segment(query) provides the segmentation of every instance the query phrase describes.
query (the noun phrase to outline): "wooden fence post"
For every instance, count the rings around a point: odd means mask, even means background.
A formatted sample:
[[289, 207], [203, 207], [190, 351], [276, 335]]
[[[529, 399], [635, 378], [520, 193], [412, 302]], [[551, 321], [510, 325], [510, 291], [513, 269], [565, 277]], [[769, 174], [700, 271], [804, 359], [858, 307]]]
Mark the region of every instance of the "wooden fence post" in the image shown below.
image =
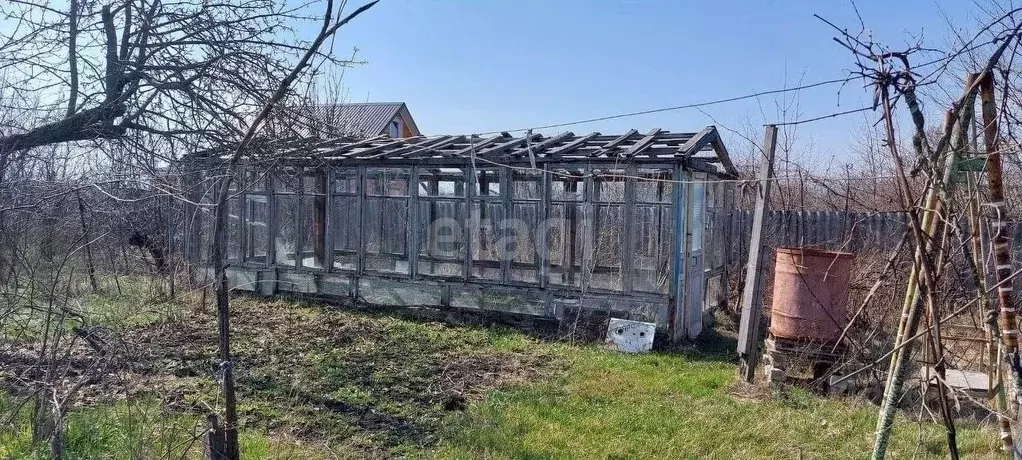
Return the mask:
[[759, 349], [759, 332], [761, 320], [762, 300], [761, 278], [763, 261], [762, 240], [764, 223], [767, 211], [773, 171], [774, 152], [776, 145], [777, 129], [776, 125], [768, 125], [765, 132], [764, 155], [759, 174], [758, 194], [753, 219], [745, 284], [741, 302], [742, 308], [737, 350], [739, 355], [741, 372], [746, 382], [753, 382]]
[[224, 460], [228, 458], [227, 455], [226, 440], [223, 426], [220, 421], [220, 419], [214, 412], [207, 414], [207, 430], [203, 437], [203, 460]]

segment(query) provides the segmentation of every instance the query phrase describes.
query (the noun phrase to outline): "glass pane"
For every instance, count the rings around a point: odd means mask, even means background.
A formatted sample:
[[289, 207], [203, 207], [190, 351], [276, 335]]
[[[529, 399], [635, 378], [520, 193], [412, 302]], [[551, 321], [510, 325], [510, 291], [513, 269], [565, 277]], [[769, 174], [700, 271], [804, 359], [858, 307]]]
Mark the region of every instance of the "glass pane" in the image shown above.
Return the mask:
[[326, 196], [302, 196], [303, 220], [298, 233], [302, 241], [302, 249], [301, 254], [303, 267], [312, 268], [322, 268], [325, 260], [325, 250], [324, 246], [326, 223]]
[[538, 282], [540, 257], [537, 246], [536, 233], [539, 221], [539, 203], [513, 203], [512, 208], [512, 218], [506, 224], [509, 230], [512, 241], [508, 248], [512, 257], [512, 264], [510, 278], [515, 281], [530, 282]]
[[464, 241], [465, 203], [461, 201], [433, 200], [420, 200], [418, 214], [420, 221], [417, 226], [419, 241], [419, 273], [438, 276], [463, 276]]
[[334, 267], [338, 269], [347, 270], [357, 270], [358, 258], [357, 253], [343, 252], [335, 252], [334, 259]]
[[357, 269], [357, 252], [359, 245], [359, 209], [357, 205], [358, 201], [357, 197], [345, 196], [338, 196], [333, 199], [334, 213], [332, 224], [334, 243], [334, 267], [351, 270]]
[[409, 274], [409, 263], [407, 259], [396, 258], [387, 256], [382, 256], [366, 254], [366, 270], [371, 271], [405, 274]]
[[297, 193], [299, 182], [298, 170], [295, 168], [275, 168], [273, 174], [274, 193]]
[[668, 203], [673, 201], [673, 184], [670, 172], [665, 170], [640, 170], [638, 174], [641, 179], [637, 179], [636, 192], [636, 201], [640, 202], [655, 203]]
[[673, 214], [670, 206], [642, 205], [635, 207], [634, 224], [635, 233], [633, 242], [635, 250], [634, 259], [634, 275], [633, 286], [635, 290], [650, 292], [668, 293], [670, 280], [673, 269], [673, 259], [672, 248], [674, 229]]
[[326, 185], [324, 171], [320, 169], [307, 168], [303, 170], [302, 181], [303, 190], [305, 194], [321, 194], [325, 192]]
[[265, 263], [266, 261], [268, 242], [267, 219], [267, 200], [266, 196], [248, 195], [246, 197], [247, 214], [246, 225], [246, 261], [258, 263]]
[[366, 175], [365, 183], [366, 189], [366, 194], [372, 196], [408, 196], [408, 186], [409, 174], [407, 170], [403, 169], [368, 169]]
[[496, 169], [476, 168], [477, 179], [476, 184], [476, 192], [477, 196], [500, 196], [500, 171]]
[[625, 171], [606, 171], [594, 177], [595, 196], [597, 201], [604, 202], [616, 202], [621, 203], [625, 201], [625, 186], [626, 180], [624, 177]]
[[688, 213], [690, 218], [689, 229], [691, 236], [690, 251], [694, 251], [701, 250], [703, 246], [703, 240], [705, 232], [705, 215], [706, 183], [691, 183], [689, 190]]
[[569, 178], [559, 175], [553, 175], [552, 182], [551, 199], [555, 200], [570, 201], [582, 201], [584, 186], [582, 178]]
[[[373, 270], [403, 273], [408, 273], [407, 252], [408, 211], [406, 198], [383, 198], [375, 197], [366, 199], [363, 214], [365, 234], [366, 269]], [[405, 256], [397, 258], [389, 257], [379, 258], [374, 255]]]
[[596, 228], [596, 238], [592, 287], [613, 290], [623, 290], [623, 279], [621, 269], [625, 245], [624, 224], [624, 205], [600, 205], [595, 208], [594, 224]]
[[518, 200], [538, 200], [542, 199], [543, 182], [543, 173], [536, 171], [519, 171], [517, 170], [512, 172], [512, 198]]
[[419, 173], [419, 195], [426, 197], [461, 197], [465, 196], [466, 188], [466, 174], [462, 169], [456, 168], [446, 168], [428, 169], [422, 168]]
[[278, 265], [295, 266], [296, 248], [296, 243], [295, 239], [296, 233], [298, 201], [296, 196], [283, 195], [276, 197], [275, 224], [276, 222], [277, 231], [274, 238], [275, 260]]
[[201, 206], [197, 208], [198, 210], [197, 217], [200, 223], [199, 228], [199, 246], [196, 250], [200, 261], [209, 261], [215, 221], [215, 214], [211, 206]]
[[233, 170], [224, 170], [224, 178], [230, 177], [232, 179], [228, 185], [228, 190], [233, 193], [238, 191], [240, 183], [243, 178], [239, 173], [238, 168]]
[[502, 241], [502, 231], [498, 224], [504, 222], [503, 204], [498, 202], [474, 202], [472, 209], [472, 223], [471, 227], [472, 233], [472, 278], [501, 279], [501, 269], [500, 265], [502, 249], [500, 245]]
[[347, 169], [334, 169], [334, 181], [333, 185], [335, 193], [344, 194], [358, 194], [358, 170], [355, 168], [349, 168]]
[[260, 192], [265, 190], [265, 177], [263, 171], [248, 168], [244, 168], [243, 183], [246, 191], [251, 192]]
[[580, 286], [582, 281], [582, 270], [584, 258], [584, 246], [585, 236], [583, 204], [553, 203], [550, 209], [551, 218], [547, 220], [545, 227], [550, 261], [550, 282], [554, 284]]
[[241, 258], [241, 226], [242, 222], [241, 207], [241, 201], [238, 199], [229, 199], [228, 204], [227, 231], [227, 256], [228, 260], [237, 260]]

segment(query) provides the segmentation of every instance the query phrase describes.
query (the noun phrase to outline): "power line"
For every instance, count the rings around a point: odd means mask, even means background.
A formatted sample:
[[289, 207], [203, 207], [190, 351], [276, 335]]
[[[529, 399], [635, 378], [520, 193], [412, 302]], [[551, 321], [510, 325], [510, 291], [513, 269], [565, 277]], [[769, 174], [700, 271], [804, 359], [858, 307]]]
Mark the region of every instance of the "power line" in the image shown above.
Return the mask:
[[538, 130], [563, 127], [648, 114], [703, 107], [755, 98], [768, 95], [803, 90], [838, 83], [845, 83], [859, 76], [850, 76], [845, 78], [829, 80], [800, 86], [766, 91], [696, 103], [631, 112], [580, 120], [539, 126], [508, 130], [502, 130], [479, 133], [477, 135], [485, 135], [498, 134], [504, 132], [525, 132], [531, 130]]
[[807, 119], [804, 119], [787, 122], [773, 123], [770, 125], [779, 126], [787, 126], [796, 125], [813, 122], [836, 117], [845, 115], [874, 110], [875, 107], [869, 106], [859, 108], [830, 114]]

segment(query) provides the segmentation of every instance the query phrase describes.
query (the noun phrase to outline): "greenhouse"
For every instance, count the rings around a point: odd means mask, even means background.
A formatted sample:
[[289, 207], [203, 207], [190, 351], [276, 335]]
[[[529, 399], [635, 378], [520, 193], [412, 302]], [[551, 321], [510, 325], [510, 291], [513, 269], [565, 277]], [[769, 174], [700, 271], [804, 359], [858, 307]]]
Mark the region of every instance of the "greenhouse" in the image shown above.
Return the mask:
[[206, 260], [213, 225], [212, 192], [217, 179], [234, 174], [228, 216], [228, 273], [232, 288], [272, 295], [280, 292], [353, 297], [370, 303], [478, 309], [559, 318], [571, 311], [591, 309], [608, 311], [612, 316], [653, 322], [673, 339], [692, 338], [700, 333], [708, 282], [726, 283], [723, 256], [728, 231], [717, 210], [729, 208], [736, 171], [714, 126], [693, 133], [674, 133], [656, 129], [643, 134], [634, 130], [618, 135], [589, 134], [460, 136], [352, 139], [298, 139], [257, 143], [237, 168], [225, 172], [223, 156], [213, 152], [189, 155], [181, 164], [191, 190], [207, 190], [196, 194], [185, 245], [187, 257], [199, 264]]

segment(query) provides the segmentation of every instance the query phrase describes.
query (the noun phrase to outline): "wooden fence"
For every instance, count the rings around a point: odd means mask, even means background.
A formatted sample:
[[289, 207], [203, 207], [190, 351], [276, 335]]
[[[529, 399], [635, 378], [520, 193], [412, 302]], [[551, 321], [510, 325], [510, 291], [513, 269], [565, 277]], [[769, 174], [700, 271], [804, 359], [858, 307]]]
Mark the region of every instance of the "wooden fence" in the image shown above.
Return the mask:
[[[899, 212], [858, 213], [838, 211], [770, 211], [767, 216], [764, 229], [764, 243], [769, 247], [783, 247], [788, 246], [821, 248], [854, 252], [875, 248], [889, 248], [894, 246], [907, 229], [907, 214]], [[729, 261], [743, 261], [747, 256], [751, 231], [752, 211], [735, 211], [726, 220], [733, 239], [732, 244], [725, 245]]]
[[[888, 212], [866, 213], [835, 211], [770, 211], [764, 228], [765, 244], [770, 247], [801, 246], [855, 252], [873, 249], [889, 249], [894, 247], [907, 229], [907, 214], [903, 212]], [[752, 211], [735, 211], [721, 220], [727, 226], [733, 241], [724, 245], [729, 261], [743, 263], [747, 256], [751, 231]], [[1007, 229], [1011, 238], [1011, 246], [1015, 254], [1015, 260], [1022, 260], [1022, 221], [1008, 222]], [[983, 233], [984, 247], [989, 247], [988, 232], [987, 228]], [[968, 225], [961, 225], [962, 231], [968, 231]]]

